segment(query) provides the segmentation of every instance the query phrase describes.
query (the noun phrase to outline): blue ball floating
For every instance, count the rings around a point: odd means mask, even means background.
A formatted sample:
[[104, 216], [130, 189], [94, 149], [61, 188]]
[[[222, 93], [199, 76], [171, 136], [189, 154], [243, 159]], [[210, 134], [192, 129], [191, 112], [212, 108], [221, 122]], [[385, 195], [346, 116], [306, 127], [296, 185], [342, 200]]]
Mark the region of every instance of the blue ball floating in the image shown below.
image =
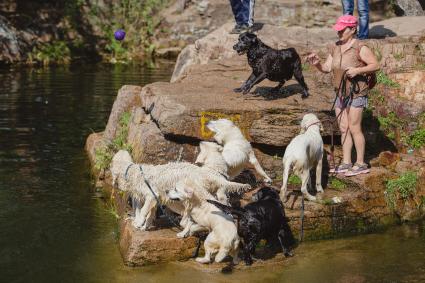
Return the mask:
[[124, 39], [126, 34], [124, 30], [123, 29], [119, 29], [115, 31], [114, 36], [116, 40], [121, 41]]

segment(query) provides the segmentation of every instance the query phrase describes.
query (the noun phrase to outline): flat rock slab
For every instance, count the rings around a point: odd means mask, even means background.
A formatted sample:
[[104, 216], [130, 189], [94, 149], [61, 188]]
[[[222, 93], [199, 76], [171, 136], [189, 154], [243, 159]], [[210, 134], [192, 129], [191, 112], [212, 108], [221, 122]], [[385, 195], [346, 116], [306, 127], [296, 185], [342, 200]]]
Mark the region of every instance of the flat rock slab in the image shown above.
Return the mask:
[[163, 229], [152, 231], [141, 231], [134, 228], [128, 220], [124, 220], [121, 224], [120, 250], [125, 264], [134, 266], [149, 265], [149, 264], [180, 260], [187, 260], [192, 254], [195, 249], [197, 241], [195, 237], [180, 239], [176, 237], [177, 230]]
[[[278, 146], [286, 146], [293, 137], [300, 131], [299, 124], [304, 114], [311, 112], [316, 113], [321, 120], [330, 120], [329, 112], [331, 108], [334, 96], [332, 89], [328, 86], [316, 87], [315, 77], [312, 73], [304, 72], [307, 84], [310, 88], [311, 96], [305, 100], [301, 99], [301, 88], [297, 82], [292, 80], [288, 81], [278, 94], [272, 94], [272, 89], [277, 83], [265, 81], [254, 87], [250, 94], [244, 95], [233, 92], [234, 88], [239, 87], [250, 74], [250, 70], [246, 63], [246, 57], [235, 57], [213, 64], [192, 66], [190, 79], [184, 79], [175, 83], [156, 83], [143, 87], [140, 96], [144, 109], [150, 109], [150, 115], [164, 135], [183, 136], [198, 139], [208, 139], [212, 135], [204, 125], [211, 119], [226, 118], [233, 120], [242, 130], [250, 142]], [[326, 131], [323, 135], [330, 135], [330, 130], [328, 126]]]

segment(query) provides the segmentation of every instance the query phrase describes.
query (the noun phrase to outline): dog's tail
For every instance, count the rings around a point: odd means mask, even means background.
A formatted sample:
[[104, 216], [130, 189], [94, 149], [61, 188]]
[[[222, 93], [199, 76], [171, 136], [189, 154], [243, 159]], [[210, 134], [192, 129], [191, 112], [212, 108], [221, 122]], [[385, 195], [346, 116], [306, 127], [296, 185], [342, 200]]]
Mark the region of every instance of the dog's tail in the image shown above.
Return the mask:
[[291, 169], [292, 162], [292, 158], [290, 156], [289, 158], [283, 159], [283, 171], [282, 182], [282, 186], [280, 190], [282, 193], [282, 190], [285, 190], [286, 192], [286, 188], [288, 184], [289, 172]]
[[245, 210], [242, 208], [234, 208], [223, 204], [217, 201], [211, 200], [205, 200], [208, 202], [214, 205], [221, 210], [227, 214], [232, 215], [240, 216], [244, 214]]
[[226, 192], [231, 193], [240, 193], [238, 194], [251, 190], [251, 185], [247, 184], [244, 184], [236, 182], [228, 182], [226, 185]]

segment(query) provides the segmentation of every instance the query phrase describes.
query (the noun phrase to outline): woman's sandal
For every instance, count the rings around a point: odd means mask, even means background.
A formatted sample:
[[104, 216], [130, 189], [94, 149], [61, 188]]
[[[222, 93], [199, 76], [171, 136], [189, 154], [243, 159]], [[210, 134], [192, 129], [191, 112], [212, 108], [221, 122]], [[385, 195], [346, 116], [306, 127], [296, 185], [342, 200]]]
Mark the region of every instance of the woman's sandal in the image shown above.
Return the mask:
[[334, 173], [338, 174], [340, 173], [344, 173], [351, 169], [352, 167], [352, 165], [351, 164], [347, 164], [343, 163], [344, 164], [341, 164], [334, 168], [331, 168], [329, 171], [329, 173]]
[[346, 177], [355, 176], [361, 174], [366, 174], [370, 172], [370, 169], [369, 169], [367, 164], [360, 164], [356, 163], [344, 174]]

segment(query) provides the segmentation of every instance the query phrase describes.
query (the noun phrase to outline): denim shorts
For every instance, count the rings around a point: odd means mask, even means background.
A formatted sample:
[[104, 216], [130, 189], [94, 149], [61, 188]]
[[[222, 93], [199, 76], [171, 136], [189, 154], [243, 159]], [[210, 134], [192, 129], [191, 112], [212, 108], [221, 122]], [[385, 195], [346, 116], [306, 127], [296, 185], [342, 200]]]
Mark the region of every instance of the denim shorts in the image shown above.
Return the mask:
[[[349, 99], [348, 103], [347, 103], [346, 107], [363, 108], [367, 108], [368, 104], [368, 97], [366, 96], [360, 96], [358, 97], [353, 99]], [[342, 100], [339, 96], [336, 101], [335, 107], [340, 109], [343, 108]]]

